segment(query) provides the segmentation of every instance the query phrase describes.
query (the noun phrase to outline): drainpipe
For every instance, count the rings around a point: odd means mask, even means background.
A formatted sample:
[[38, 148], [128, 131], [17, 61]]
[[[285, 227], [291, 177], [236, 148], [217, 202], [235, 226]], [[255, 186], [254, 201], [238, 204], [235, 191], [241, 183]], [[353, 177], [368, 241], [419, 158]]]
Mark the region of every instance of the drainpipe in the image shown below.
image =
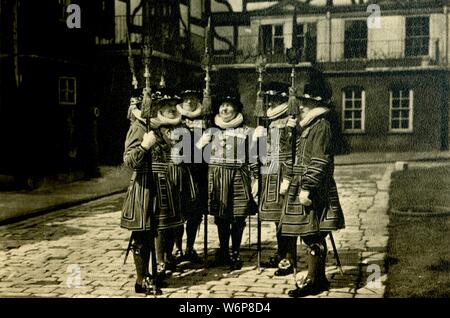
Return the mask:
[[448, 11], [448, 7], [446, 6], [444, 6], [445, 22], [446, 20], [445, 27], [445, 58], [444, 60], [446, 65], [448, 66], [448, 62], [449, 46], [449, 24]]
[[331, 62], [332, 56], [332, 38], [331, 40], [332, 34], [332, 29], [331, 16], [331, 12], [329, 9], [326, 14], [326, 15], [328, 22], [328, 33], [329, 57], [328, 61]]

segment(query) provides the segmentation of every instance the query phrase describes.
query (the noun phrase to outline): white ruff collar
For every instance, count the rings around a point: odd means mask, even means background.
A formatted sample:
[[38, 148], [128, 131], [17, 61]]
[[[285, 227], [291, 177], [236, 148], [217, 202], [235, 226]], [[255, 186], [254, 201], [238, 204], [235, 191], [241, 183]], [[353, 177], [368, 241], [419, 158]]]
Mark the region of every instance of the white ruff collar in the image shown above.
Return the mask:
[[288, 103], [286, 102], [274, 107], [269, 107], [267, 110], [267, 115], [268, 119], [274, 119], [285, 113], [288, 109]]
[[202, 110], [202, 105], [199, 103], [195, 111], [188, 111], [184, 109], [183, 110], [182, 104], [179, 104], [175, 107], [177, 107], [177, 110], [182, 116], [187, 117], [191, 119], [194, 119], [198, 117], [202, 114], [203, 108]]
[[243, 116], [240, 112], [235, 118], [228, 122], [224, 122], [220, 116], [218, 115], [216, 115], [214, 120], [216, 125], [222, 129], [233, 128], [235, 128], [242, 124], [243, 120]]
[[313, 120], [319, 116], [328, 112], [329, 110], [328, 108], [322, 107], [317, 107], [310, 110], [310, 111], [303, 120], [300, 121], [300, 125], [301, 127], [305, 127], [309, 125]]
[[176, 117], [172, 119], [166, 117], [162, 115], [162, 114], [159, 110], [157, 114], [157, 119], [160, 121], [161, 125], [169, 125], [173, 126], [177, 125], [181, 123], [181, 114], [180, 114]]

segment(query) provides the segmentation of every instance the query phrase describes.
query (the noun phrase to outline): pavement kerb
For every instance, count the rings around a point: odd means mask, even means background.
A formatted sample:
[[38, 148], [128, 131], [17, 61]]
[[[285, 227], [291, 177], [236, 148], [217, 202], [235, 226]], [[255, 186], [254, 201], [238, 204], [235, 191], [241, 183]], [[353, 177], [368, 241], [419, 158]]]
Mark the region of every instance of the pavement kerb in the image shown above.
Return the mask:
[[79, 205], [95, 200], [110, 196], [117, 194], [123, 193], [127, 190], [127, 186], [123, 188], [118, 190], [116, 190], [105, 193], [93, 195], [80, 199], [69, 201], [54, 205], [33, 210], [30, 211], [22, 215], [10, 218], [0, 221], [0, 226], [17, 222], [25, 220], [29, 218], [43, 215], [57, 210], [64, 209]]

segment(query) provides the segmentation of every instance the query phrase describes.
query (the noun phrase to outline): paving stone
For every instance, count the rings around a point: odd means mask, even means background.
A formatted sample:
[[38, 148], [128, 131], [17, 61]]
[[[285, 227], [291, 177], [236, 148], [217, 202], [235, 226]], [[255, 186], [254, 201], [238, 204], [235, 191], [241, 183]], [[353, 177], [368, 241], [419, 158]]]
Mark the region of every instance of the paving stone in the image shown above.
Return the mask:
[[[120, 217], [119, 207], [123, 199], [122, 194], [21, 222], [0, 227], [0, 263], [5, 265], [0, 271], [0, 296], [9, 297], [31, 296], [36, 297], [120, 297], [142, 298], [146, 296], [134, 294], [135, 268], [130, 260], [126, 266], [122, 265], [124, 253], [128, 243], [129, 233], [116, 225]], [[331, 290], [314, 297], [338, 297], [383, 296], [385, 286], [370, 293], [364, 286], [355, 291], [359, 277], [367, 277], [367, 264], [375, 263], [381, 265], [386, 251], [389, 219], [387, 212], [391, 165], [366, 165], [355, 167], [337, 166], [335, 176], [346, 219], [346, 228], [335, 233], [334, 237], [340, 254], [345, 276], [340, 278], [331, 250], [328, 255], [327, 274], [331, 282]], [[233, 298], [246, 297], [288, 297], [286, 292], [294, 287], [293, 276], [281, 277], [274, 276], [275, 269], [263, 269], [260, 273], [256, 269], [256, 218], [252, 217], [245, 232], [242, 247], [243, 269], [229, 273], [227, 268], [188, 270], [182, 273], [177, 273], [167, 281], [177, 287], [164, 288], [163, 295], [156, 298], [179, 297]], [[263, 260], [275, 253], [275, 228], [273, 224], [263, 223]], [[68, 265], [79, 264], [81, 271], [81, 289], [68, 289], [66, 284], [69, 277]], [[209, 217], [210, 259], [218, 246], [217, 229], [214, 225], [213, 218]], [[297, 279], [306, 275], [305, 255], [307, 246], [298, 244], [299, 258]], [[67, 227], [78, 229], [84, 232], [82, 236], [67, 234]], [[201, 237], [195, 244], [196, 251], [202, 251], [203, 243]], [[248, 244], [248, 231], [250, 227], [252, 237], [250, 250]], [[46, 233], [38, 236], [41, 240], [36, 240], [36, 233]]]

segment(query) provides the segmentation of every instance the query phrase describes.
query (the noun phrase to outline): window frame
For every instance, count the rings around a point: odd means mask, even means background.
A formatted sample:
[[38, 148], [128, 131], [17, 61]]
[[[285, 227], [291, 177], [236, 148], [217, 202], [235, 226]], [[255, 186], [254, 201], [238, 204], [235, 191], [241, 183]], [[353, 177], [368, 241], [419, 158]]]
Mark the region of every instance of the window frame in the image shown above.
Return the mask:
[[[260, 27], [260, 32], [263, 32], [264, 27], [267, 27], [266, 28], [270, 26], [270, 52], [266, 51], [267, 47], [266, 42], [263, 42], [261, 46], [263, 47], [265, 51], [264, 53], [270, 55], [285, 54], [286, 52], [286, 48], [284, 42], [284, 24], [282, 23], [272, 23], [270, 24], [262, 24]], [[283, 44], [282, 52], [277, 52], [275, 49], [275, 39], [281, 39]], [[278, 26], [282, 28], [282, 30], [281, 35], [277, 35], [275, 34], [275, 30]], [[266, 37], [262, 34], [258, 37], [264, 41], [265, 41]]]
[[68, 6], [72, 4], [72, 1], [70, 0], [58, 0], [59, 11], [58, 15], [58, 19], [61, 23], [62, 22], [66, 23], [68, 17], [67, 8]]
[[[365, 89], [362, 87], [345, 87], [342, 91], [342, 132], [348, 134], [352, 134], [365, 133], [365, 128], [366, 102]], [[354, 122], [355, 118], [354, 115], [354, 111], [359, 109], [354, 108], [355, 95], [355, 91], [359, 89], [361, 92], [361, 129], [350, 128], [352, 129], [346, 129], [345, 126], [346, 117], [345, 116], [345, 111], [352, 111], [352, 126], [354, 126]], [[352, 109], [346, 109], [346, 100], [352, 100]], [[348, 99], [346, 95], [346, 91], [348, 91], [351, 90], [352, 94], [351, 99]]]
[[[61, 76], [58, 79], [58, 97], [59, 105], [77, 105], [77, 77]], [[69, 101], [63, 100], [61, 99], [63, 91], [70, 91], [67, 84], [70, 80], [73, 80], [73, 101]], [[61, 80], [66, 81], [66, 90], [62, 90], [61, 89]]]
[[315, 61], [317, 56], [317, 22], [299, 22], [296, 24], [297, 28], [303, 29], [301, 33], [299, 29], [297, 29], [297, 40], [299, 44], [302, 54], [302, 60], [309, 61]]
[[[413, 57], [411, 58], [420, 57], [425, 57], [430, 56], [430, 51], [431, 47], [430, 42], [431, 38], [430, 21], [430, 16], [426, 16], [420, 15], [418, 16], [409, 16], [405, 18], [405, 29], [404, 50], [404, 56], [407, 57]], [[428, 35], [412, 35], [408, 36], [408, 28], [407, 30], [408, 19], [416, 19], [418, 18], [426, 18], [428, 22]], [[421, 39], [426, 38], [427, 40], [427, 50], [426, 54], [422, 54], [418, 55], [407, 54], [408, 50], [408, 39], [414, 39], [412, 38]]]
[[[389, 90], [389, 133], [413, 133], [413, 128], [414, 98], [414, 90], [410, 88], [397, 88]], [[404, 90], [408, 90], [408, 109], [409, 113], [408, 120], [408, 128], [392, 128], [392, 122], [393, 116], [392, 118], [393, 106], [393, 94], [394, 90], [400, 91], [400, 94]], [[406, 100], [400, 95], [399, 99], [399, 103], [400, 107], [395, 109], [401, 111], [406, 109], [401, 107], [402, 103], [402, 100]], [[402, 117], [399, 117], [400, 123], [400, 127], [401, 125]]]
[[[368, 58], [369, 38], [368, 40], [368, 29], [366, 20], [358, 19], [348, 19], [344, 21], [344, 36], [343, 51], [343, 55], [345, 60], [366, 59]], [[355, 22], [359, 22], [366, 27], [366, 37], [364, 38], [354, 38], [348, 39], [346, 36], [346, 23], [353, 23]], [[347, 49], [346, 51], [347, 43], [352, 42], [358, 41], [360, 42], [364, 40], [365, 42], [365, 48], [366, 48], [365, 52], [363, 56], [356, 56], [350, 57], [346, 55]]]

